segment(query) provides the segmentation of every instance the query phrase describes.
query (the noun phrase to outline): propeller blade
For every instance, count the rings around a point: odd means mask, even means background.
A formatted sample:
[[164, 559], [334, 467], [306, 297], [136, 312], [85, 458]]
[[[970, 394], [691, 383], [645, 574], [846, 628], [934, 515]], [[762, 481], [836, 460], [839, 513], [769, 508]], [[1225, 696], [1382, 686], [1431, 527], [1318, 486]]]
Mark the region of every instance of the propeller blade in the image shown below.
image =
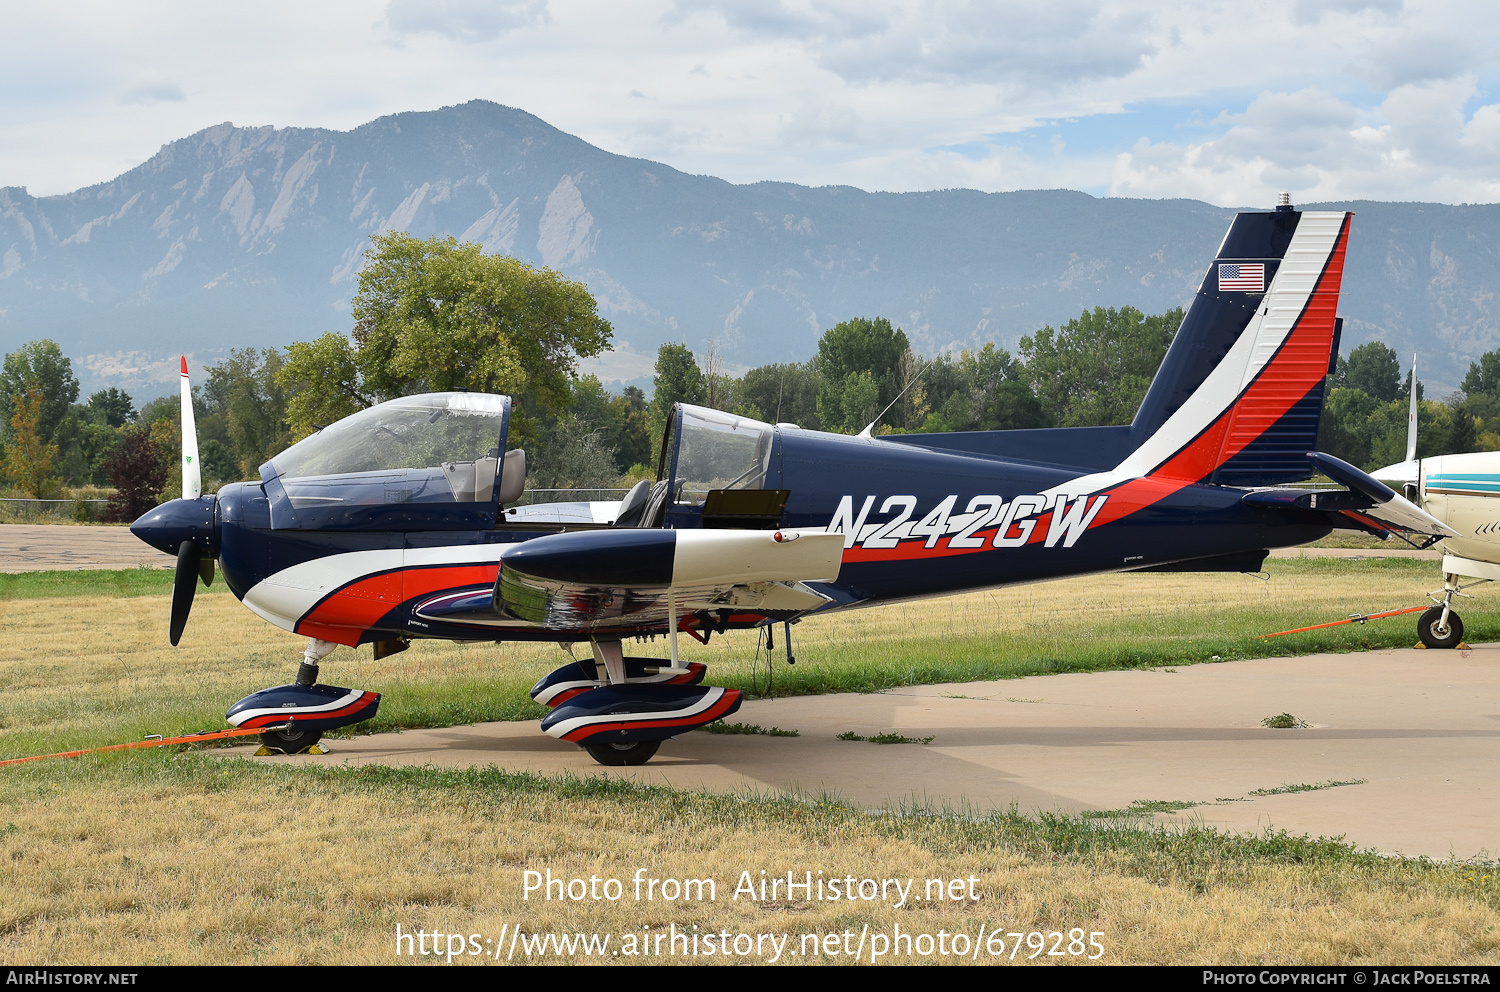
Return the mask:
[[186, 358], [181, 356], [181, 401], [182, 499], [197, 499], [201, 494], [201, 474], [195, 424]]
[[170, 644], [175, 647], [179, 642], [188, 618], [195, 594], [201, 556], [199, 549], [191, 540], [183, 540], [179, 547], [173, 588], [169, 630]]
[[1411, 376], [1410, 405], [1408, 427], [1406, 461], [1415, 461], [1418, 435], [1418, 402], [1417, 357], [1414, 352]]
[[199, 563], [199, 577], [205, 587], [211, 587], [215, 573], [215, 563], [213, 558], [207, 557], [202, 557]]

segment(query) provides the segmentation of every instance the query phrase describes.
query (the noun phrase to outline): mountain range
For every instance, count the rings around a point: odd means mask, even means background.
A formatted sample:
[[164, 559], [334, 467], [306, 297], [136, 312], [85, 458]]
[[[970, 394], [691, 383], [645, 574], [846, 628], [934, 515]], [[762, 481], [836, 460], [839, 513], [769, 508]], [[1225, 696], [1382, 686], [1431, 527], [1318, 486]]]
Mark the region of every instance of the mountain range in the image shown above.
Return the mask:
[[[1019, 337], [1097, 306], [1132, 306], [1151, 314], [1189, 301], [1234, 211], [1195, 201], [1100, 198], [1069, 191], [883, 193], [772, 182], [739, 185], [604, 151], [516, 109], [478, 100], [460, 106], [384, 117], [349, 131], [218, 125], [165, 145], [152, 159], [108, 182], [59, 196], [33, 197], [20, 187], [0, 187], [0, 352], [43, 336], [58, 341], [89, 389], [118, 384], [142, 399], [170, 389], [180, 352], [202, 365], [234, 348], [279, 346], [350, 328], [349, 303], [370, 234], [399, 228], [417, 236], [451, 235], [585, 281], [615, 329], [615, 352], [586, 366], [607, 383], [648, 383], [658, 344], [679, 340], [700, 353], [712, 343], [730, 370], [811, 357], [822, 330], [849, 316], [888, 316], [924, 354], [993, 341], [1014, 351]], [[1357, 202], [1298, 206], [1356, 210], [1341, 304], [1345, 349], [1373, 339], [1420, 357], [1422, 378], [1445, 395], [1483, 352], [1500, 347], [1500, 205]]]

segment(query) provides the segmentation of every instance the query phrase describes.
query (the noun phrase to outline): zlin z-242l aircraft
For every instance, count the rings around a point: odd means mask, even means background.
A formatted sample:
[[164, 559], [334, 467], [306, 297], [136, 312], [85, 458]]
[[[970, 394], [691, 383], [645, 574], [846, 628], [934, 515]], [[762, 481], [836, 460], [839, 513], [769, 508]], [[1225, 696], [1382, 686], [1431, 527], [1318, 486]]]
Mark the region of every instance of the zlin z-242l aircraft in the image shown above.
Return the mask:
[[[142, 540], [178, 557], [170, 631], [177, 644], [198, 578], [212, 580], [215, 558], [231, 590], [259, 617], [310, 639], [294, 684], [254, 692], [227, 712], [232, 725], [270, 728], [262, 738], [274, 750], [303, 751], [325, 731], [374, 716], [378, 694], [318, 684], [318, 662], [338, 645], [372, 644], [377, 658], [402, 649], [410, 639], [588, 641], [593, 658], [567, 664], [538, 682], [531, 695], [551, 708], [541, 730], [582, 746], [601, 764], [642, 764], [667, 739], [735, 712], [742, 693], [702, 684], [706, 666], [680, 660], [677, 639], [792, 622], [816, 613], [1080, 574], [1127, 570], [1256, 571], [1271, 548], [1315, 541], [1335, 527], [1448, 535], [1446, 526], [1356, 468], [1312, 450], [1340, 325], [1336, 312], [1351, 214], [1298, 212], [1284, 201], [1272, 212], [1241, 213], [1234, 219], [1132, 424], [1108, 427], [851, 437], [764, 423], [681, 403], [670, 412], [654, 486], [642, 482], [620, 502], [505, 507], [523, 495], [526, 452], [506, 448], [510, 398], [463, 392], [404, 396], [359, 412], [302, 440], [260, 468], [261, 481], [228, 484], [215, 496], [197, 496], [196, 459], [185, 461], [184, 496], [146, 514], [131, 527]], [[669, 658], [626, 657], [624, 640], [666, 634]], [[1286, 487], [1318, 469], [1348, 489], [1314, 492]], [[184, 377], [184, 443], [194, 438]]]

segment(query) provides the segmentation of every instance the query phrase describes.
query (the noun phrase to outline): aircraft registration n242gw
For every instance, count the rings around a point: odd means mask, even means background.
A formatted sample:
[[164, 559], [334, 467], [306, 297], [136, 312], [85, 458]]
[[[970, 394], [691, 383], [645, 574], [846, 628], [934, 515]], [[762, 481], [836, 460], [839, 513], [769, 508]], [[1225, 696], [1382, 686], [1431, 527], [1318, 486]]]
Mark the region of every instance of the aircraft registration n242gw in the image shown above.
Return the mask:
[[[654, 486], [642, 482], [620, 502], [507, 507], [523, 495], [526, 454], [506, 447], [512, 400], [498, 395], [443, 393], [401, 397], [359, 412], [301, 441], [261, 467], [261, 482], [228, 484], [215, 496], [197, 496], [196, 458], [184, 465], [184, 497], [151, 510], [131, 527], [136, 536], [178, 558], [170, 631], [176, 645], [198, 580], [211, 581], [216, 558], [231, 591], [262, 619], [310, 638], [294, 684], [258, 691], [229, 709], [236, 727], [267, 727], [266, 746], [289, 752], [307, 749], [324, 731], [372, 717], [379, 695], [317, 683], [320, 661], [338, 645], [372, 645], [377, 658], [404, 648], [410, 638], [589, 642], [593, 658], [563, 666], [537, 684], [532, 696], [551, 707], [542, 731], [583, 746], [604, 765], [648, 761], [662, 741], [735, 712], [742, 693], [703, 684], [705, 665], [681, 661], [676, 640], [794, 621], [823, 612], [1071, 575], [1126, 570], [1255, 571], [1271, 548], [1307, 543], [1340, 526], [1445, 534], [1444, 525], [1351, 466], [1312, 452], [1340, 323], [1336, 311], [1352, 214], [1281, 207], [1235, 217], [1133, 422], [1129, 426], [886, 436], [847, 436], [768, 424], [682, 403], [671, 411]], [[1310, 477], [1314, 460], [1350, 488], [1313, 493], [1284, 486]], [[668, 658], [626, 657], [625, 639], [666, 634]]]

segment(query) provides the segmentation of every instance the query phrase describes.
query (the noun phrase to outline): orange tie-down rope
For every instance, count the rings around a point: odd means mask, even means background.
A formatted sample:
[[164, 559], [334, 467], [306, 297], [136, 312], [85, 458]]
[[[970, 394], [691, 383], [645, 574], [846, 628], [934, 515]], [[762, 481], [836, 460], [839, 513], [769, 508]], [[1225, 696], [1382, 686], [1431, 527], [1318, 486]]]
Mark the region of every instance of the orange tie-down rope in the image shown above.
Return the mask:
[[206, 731], [165, 739], [153, 736], [141, 741], [45, 755], [0, 760], [0, 766], [11, 765], [54, 758], [69, 758], [99, 752], [166, 746], [183, 743], [197, 743], [250, 735], [289, 728], [293, 723], [289, 722], [282, 725], [244, 729], [234, 729], [222, 731]]
[[1281, 636], [1320, 629], [1344, 624], [1365, 622], [1418, 611], [1423, 611], [1431, 608], [1430, 604], [1388, 611], [1366, 615], [1354, 614], [1345, 619], [1317, 625], [1258, 636], [1259, 639]]

